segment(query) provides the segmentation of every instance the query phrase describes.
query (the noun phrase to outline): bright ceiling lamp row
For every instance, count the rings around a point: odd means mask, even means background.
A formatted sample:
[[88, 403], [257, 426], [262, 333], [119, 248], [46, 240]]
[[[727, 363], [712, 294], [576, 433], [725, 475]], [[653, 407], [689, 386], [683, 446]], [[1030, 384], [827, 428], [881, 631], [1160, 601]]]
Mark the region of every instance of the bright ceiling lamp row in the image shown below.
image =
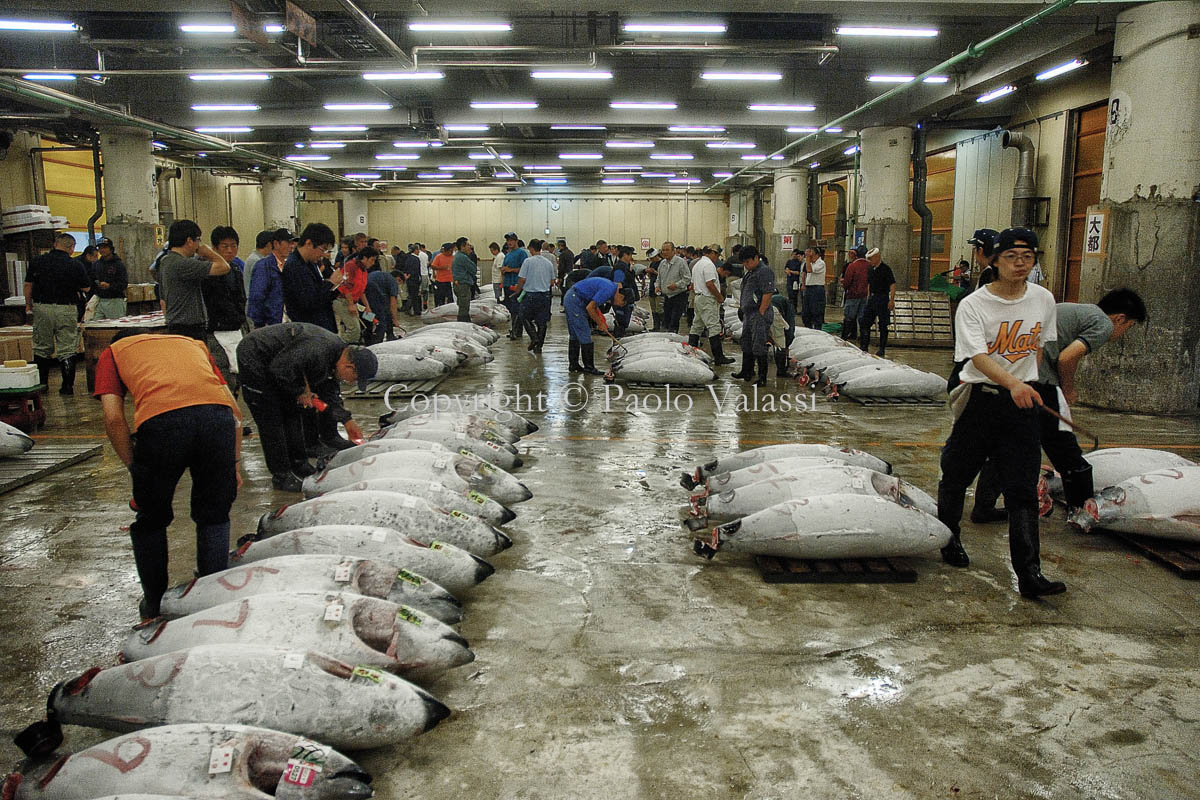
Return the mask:
[[[477, 110], [533, 110], [540, 107], [537, 101], [471, 101], [470, 108]], [[675, 110], [679, 107], [675, 101], [613, 101], [608, 104], [613, 110]], [[364, 102], [362, 103], [327, 103], [323, 105], [325, 110], [340, 112], [356, 112], [387, 111], [393, 108], [393, 104]], [[804, 104], [778, 104], [757, 103], [746, 106], [751, 111], [766, 112], [805, 113], [814, 111], [816, 106]], [[236, 111], [249, 112], [261, 110], [257, 104], [240, 103], [238, 104], [197, 104], [192, 106], [193, 111]], [[587, 129], [593, 129], [590, 125]], [[594, 129], [602, 129], [598, 126]]]

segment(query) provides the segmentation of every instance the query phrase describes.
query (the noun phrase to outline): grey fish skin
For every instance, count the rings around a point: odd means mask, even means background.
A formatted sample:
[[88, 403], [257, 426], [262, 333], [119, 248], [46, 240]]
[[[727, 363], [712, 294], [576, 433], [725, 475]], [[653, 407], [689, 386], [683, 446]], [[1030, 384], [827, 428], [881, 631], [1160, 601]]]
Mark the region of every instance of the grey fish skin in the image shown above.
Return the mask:
[[433, 405], [414, 405], [393, 411], [381, 416], [379, 420], [382, 426], [389, 426], [406, 419], [434, 414], [440, 417], [445, 414], [468, 414], [485, 419], [493, 420], [503, 425], [521, 437], [537, 431], [539, 427], [536, 423], [514, 411], [503, 409], [495, 409], [485, 405], [486, 397], [478, 397], [474, 400], [462, 400], [445, 396], [440, 396], [434, 399]]
[[388, 432], [400, 430], [412, 430], [422, 428], [466, 432], [481, 437], [482, 432], [489, 432], [494, 436], [490, 440], [512, 444], [520, 441], [521, 435], [501, 422], [479, 415], [451, 411], [434, 413], [430, 412], [411, 416], [399, 421], [388, 428]]
[[449, 625], [462, 621], [463, 605], [446, 589], [415, 572], [396, 565], [373, 560], [328, 554], [278, 556], [207, 575], [168, 589], [162, 598], [161, 611], [163, 616], [170, 618], [183, 616], [250, 596], [291, 591], [345, 591], [386, 600], [418, 609]]
[[828, 458], [890, 474], [892, 466], [887, 462], [863, 451], [816, 443], [797, 443], [764, 446], [722, 456], [697, 467], [693, 474], [684, 474], [681, 483], [689, 490], [708, 477], [741, 469], [753, 465], [782, 458], [801, 457]]
[[34, 446], [34, 440], [29, 436], [13, 426], [0, 422], [0, 457], [14, 456], [29, 452]]
[[326, 494], [370, 490], [412, 495], [424, 499], [437, 508], [447, 511], [456, 511], [477, 516], [494, 525], [504, 525], [517, 518], [516, 512], [478, 492], [471, 490], [457, 492], [438, 482], [412, 478], [381, 478], [361, 482], [330, 491]]
[[302, 489], [307, 496], [322, 494], [361, 481], [379, 478], [414, 477], [439, 482], [456, 491], [474, 490], [509, 506], [531, 499], [532, 494], [527, 487], [506, 471], [472, 456], [457, 454], [444, 455], [417, 451], [410, 451], [373, 456], [305, 478]]
[[1087, 532], [1096, 527], [1122, 532], [1196, 543], [1200, 541], [1200, 465], [1185, 465], [1157, 470], [1130, 478], [1103, 489], [1069, 517], [1068, 522], [1074, 527]]
[[398, 565], [429, 578], [456, 595], [462, 595], [494, 573], [495, 569], [490, 563], [450, 544], [436, 541], [426, 545], [389, 528], [352, 525], [328, 525], [302, 528], [275, 535], [261, 536], [254, 534], [243, 538], [238, 549], [230, 557], [231, 564], [248, 564], [286, 555], [327, 554], [375, 560]]
[[423, 380], [436, 378], [451, 372], [451, 367], [431, 357], [391, 353], [376, 354], [378, 367], [374, 380], [381, 381]]
[[374, 439], [361, 444], [339, 451], [323, 461], [319, 465], [321, 469], [335, 469], [365, 458], [386, 453], [414, 450], [420, 450], [447, 454], [452, 452], [436, 442], [432, 442], [419, 439]]
[[511, 546], [511, 539], [503, 532], [475, 517], [455, 512], [441, 512], [424, 500], [414, 496], [368, 490], [356, 492], [330, 494], [283, 507], [275, 512], [260, 516], [258, 531], [260, 535], [278, 534], [295, 529], [327, 524], [369, 525], [390, 528], [427, 545], [436, 540], [450, 543], [481, 557], [489, 557]]
[[466, 362], [468, 357], [467, 353], [432, 340], [425, 342], [407, 339], [397, 339], [368, 346], [377, 356], [385, 354], [410, 355], [419, 355], [432, 358], [441, 362], [452, 369]]
[[250, 725], [305, 736], [341, 749], [354, 750], [392, 745], [428, 731], [449, 715], [451, 710], [423, 689], [391, 673], [354, 666], [317, 652], [265, 646], [205, 645], [87, 673], [55, 686], [47, 703], [58, 722], [127, 732], [160, 725], [199, 723]]
[[715, 377], [713, 371], [701, 360], [681, 355], [649, 355], [643, 358], [613, 362], [612, 371], [617, 379], [655, 384], [700, 385], [711, 382]]
[[[332, 748], [297, 735], [255, 727], [230, 724], [179, 724], [159, 727], [120, 736], [81, 751], [27, 767], [24, 773], [11, 773], [4, 782], [3, 797], [15, 800], [90, 800], [99, 796], [158, 795], [224, 800], [261, 800], [270, 796], [280, 800], [364, 800], [373, 796], [370, 775], [360, 766]], [[230, 769], [212, 772], [209, 765], [217, 747], [230, 750]]]
[[506, 471], [521, 467], [523, 463], [511, 445], [486, 440], [482, 437], [488, 434], [484, 432], [477, 436], [467, 432], [432, 428], [414, 428], [412, 429], [392, 429], [387, 431], [382, 441], [391, 440], [422, 440], [435, 442], [441, 445], [444, 449], [476, 457]]
[[846, 465], [846, 462], [831, 458], [809, 457], [795, 457], [768, 461], [725, 473], [716, 474], [704, 480], [703, 484], [705, 491], [712, 495], [737, 489], [772, 478], [780, 477], [795, 473], [801, 473], [814, 468], [826, 468]]
[[188, 649], [200, 644], [265, 645], [320, 652], [343, 661], [399, 674], [410, 678], [430, 676], [475, 660], [468, 644], [454, 629], [413, 608], [346, 592], [293, 592], [252, 596], [171, 620], [158, 620], [140, 625], [127, 639], [121, 651], [126, 662]]

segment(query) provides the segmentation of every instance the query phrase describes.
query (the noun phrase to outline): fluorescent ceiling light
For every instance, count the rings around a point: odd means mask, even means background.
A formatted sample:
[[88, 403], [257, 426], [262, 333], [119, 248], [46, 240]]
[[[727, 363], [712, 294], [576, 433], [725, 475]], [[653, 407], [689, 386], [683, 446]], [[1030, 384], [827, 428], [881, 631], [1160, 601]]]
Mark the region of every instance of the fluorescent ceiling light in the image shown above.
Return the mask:
[[811, 169], [815, 169], [819, 167], [820, 167], [821, 163], [819, 161], [815, 161], [810, 163], [809, 168]]
[[1036, 75], [1035, 79], [1039, 81], [1047, 80], [1085, 66], [1088, 62], [1080, 59], [1076, 59]]
[[800, 133], [816, 133], [819, 128], [812, 126], [790, 126], [785, 129], [787, 133], [791, 133], [795, 134]]
[[270, 75], [265, 73], [201, 73], [197, 74], [190, 74], [189, 78], [194, 81], [228, 82], [245, 81], [266, 81], [270, 79]]
[[771, 112], [810, 112], [815, 110], [815, 106], [809, 105], [777, 104], [749, 104], [748, 109], [752, 111]]
[[607, 80], [613, 77], [612, 73], [608, 71], [579, 71], [557, 70], [537, 70], [530, 73], [532, 78], [537, 79], [560, 80]]
[[445, 172], [468, 171], [475, 171], [475, 165], [465, 164], [454, 164], [452, 165], [437, 165], [437, 170]]
[[769, 156], [770, 160], [781, 161], [785, 159], [785, 156], [781, 154], [778, 154]]
[[756, 145], [752, 142], [708, 142], [705, 147], [712, 149], [753, 149]]
[[264, 24], [263, 28], [265, 33], [283, 33], [285, 30], [285, 26], [278, 24]]
[[647, 178], [671, 178], [675, 177], [675, 172], [642, 172], [640, 177]]
[[602, 154], [596, 153], [560, 153], [557, 158], [564, 160], [598, 160], [603, 158]]
[[558, 125], [551, 125], [549, 130], [574, 130], [597, 131], [602, 131], [606, 130], [606, 126], [602, 125], [583, 125], [562, 124]]
[[327, 103], [323, 106], [326, 111], [386, 111], [392, 109], [392, 105], [387, 103]]
[[480, 152], [476, 153], [468, 153], [468, 158], [474, 160], [492, 160], [498, 158], [501, 160], [507, 160], [512, 158], [512, 154], [506, 154], [504, 153], [496, 155], [486, 152]]
[[72, 81], [76, 80], [76, 76], [68, 73], [28, 73], [21, 76], [24, 80], [33, 81]]
[[677, 108], [677, 103], [669, 101], [655, 101], [641, 102], [618, 101], [614, 102], [610, 102], [610, 108], [620, 110], [673, 110]]
[[757, 161], [766, 159], [766, 154], [745, 154], [741, 156], [741, 160], [748, 161]]
[[541, 185], [563, 185], [567, 183], [567, 178], [547, 177], [539, 177], [533, 179], [533, 183]]
[[196, 104], [191, 106], [192, 111], [204, 112], [237, 111], [251, 112], [260, 110], [260, 106], [253, 104]]
[[510, 22], [469, 22], [447, 21], [431, 21], [429, 22], [413, 22], [408, 25], [409, 31], [420, 32], [505, 32], [513, 30]]
[[491, 126], [484, 124], [447, 124], [442, 127], [448, 132], [487, 132]]
[[1006, 95], [1016, 91], [1016, 87], [1010, 84], [1001, 87], [978, 97], [976, 103], [987, 103]]
[[342, 142], [321, 141], [319, 142], [312, 142], [308, 144], [308, 147], [312, 149], [342, 149], [346, 147], [346, 143]]
[[424, 140], [417, 140], [413, 141], [393, 141], [393, 147], [398, 148], [425, 148], [429, 146], [429, 142]]
[[290, 161], [325, 161], [331, 158], [329, 155], [288, 155], [283, 158]]
[[[898, 84], [907, 83], [915, 80], [915, 76], [907, 75], [870, 75], [867, 79], [868, 82], [877, 83], [891, 83]], [[949, 78], [946, 76], [930, 76], [923, 79], [922, 83], [931, 84], [943, 84], [948, 82]]]
[[639, 171], [643, 169], [642, 165], [604, 165], [603, 168], [606, 171]]
[[676, 184], [698, 184], [702, 182], [699, 178], [670, 178], [667, 183]]
[[370, 81], [420, 80], [434, 80], [444, 78], [444, 73], [437, 71], [411, 71], [407, 72], [368, 72], [362, 73], [363, 79]]
[[74, 22], [58, 22], [26, 20], [0, 19], [0, 30], [48, 32], [72, 32], [80, 29]]
[[604, 184], [614, 185], [625, 184], [634, 184], [637, 179], [630, 177], [613, 177], [611, 178], [603, 178], [601, 182]]
[[383, 161], [390, 160], [417, 160], [420, 156], [416, 153], [386, 153], [382, 154], [376, 154], [374, 159]]
[[318, 125], [309, 127], [310, 131], [315, 132], [364, 132], [368, 130], [368, 127], [364, 125]]
[[252, 132], [253, 128], [244, 126], [214, 126], [212, 127], [201, 127], [195, 128], [196, 132], [205, 133], [245, 133]]
[[202, 33], [206, 34], [229, 33], [236, 33], [236, 26], [232, 24], [182, 24], [178, 27], [182, 32], [189, 33]]
[[533, 101], [497, 101], [493, 102], [489, 101], [481, 102], [476, 101], [470, 103], [471, 108], [479, 110], [498, 109], [534, 109], [538, 108], [538, 103]]
[[732, 178], [734, 173], [730, 172], [714, 172], [712, 174], [714, 178]]
[[717, 81], [777, 81], [782, 79], [782, 74], [778, 73], [726, 72], [703, 72], [700, 77], [704, 80]]
[[834, 32], [839, 35], [856, 36], [883, 37], [929, 38], [938, 36], [939, 31], [935, 29], [920, 29], [861, 26], [839, 26]]
[[843, 151], [843, 155], [848, 155], [846, 156], [852, 155], [858, 152], [860, 148], [856, 145], [847, 148]]
[[159, 141], [151, 141], [152, 148], [156, 150], [166, 150], [168, 149], [167, 145]]
[[526, 165], [520, 168], [527, 171], [560, 171], [563, 167], [560, 165]]
[[351, 179], [374, 180], [382, 177], [381, 173], [375, 172], [365, 172], [363, 173], [348, 173], [344, 174], [344, 177]]
[[693, 155], [689, 153], [670, 154], [668, 153], [650, 153], [649, 158], [653, 160], [690, 160], [695, 159]]
[[633, 33], [725, 33], [728, 27], [723, 23], [669, 23], [647, 22], [628, 22], [623, 25], [623, 31]]
[[702, 126], [677, 125], [668, 127], [668, 131], [675, 132], [721, 133], [723, 133], [727, 130], [724, 127], [718, 126]]
[[452, 173], [436, 172], [431, 173], [420, 173], [416, 176], [420, 179], [446, 179], [455, 177]]
[[443, 147], [445, 143], [439, 140], [431, 140], [429, 146], [433, 148], [438, 148]]
[[626, 149], [653, 148], [655, 144], [651, 141], [626, 141], [615, 140], [606, 142], [605, 147], [612, 149]]
[[830, 127], [824, 129], [824, 133], [842, 133], [844, 130], [840, 127]]
[[949, 82], [949, 76], [930, 76], [923, 79], [923, 83], [932, 84], [944, 84]]

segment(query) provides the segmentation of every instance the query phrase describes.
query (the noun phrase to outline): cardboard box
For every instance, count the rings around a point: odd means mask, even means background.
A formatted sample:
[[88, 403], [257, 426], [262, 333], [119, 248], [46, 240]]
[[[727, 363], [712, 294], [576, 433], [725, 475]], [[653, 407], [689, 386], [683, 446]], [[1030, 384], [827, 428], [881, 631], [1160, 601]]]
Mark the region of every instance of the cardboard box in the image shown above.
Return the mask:
[[33, 361], [32, 342], [32, 337], [0, 337], [0, 361], [18, 360]]

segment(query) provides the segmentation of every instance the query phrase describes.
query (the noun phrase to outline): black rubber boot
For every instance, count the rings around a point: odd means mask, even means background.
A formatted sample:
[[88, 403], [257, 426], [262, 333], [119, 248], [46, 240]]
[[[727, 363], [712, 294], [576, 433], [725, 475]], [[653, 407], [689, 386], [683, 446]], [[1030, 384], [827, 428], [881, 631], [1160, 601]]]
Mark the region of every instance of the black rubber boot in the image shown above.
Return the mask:
[[858, 336], [858, 329], [857, 320], [849, 318], [843, 318], [843, 324], [842, 339], [849, 341], [854, 341]]
[[71, 356], [61, 360], [60, 364], [62, 380], [62, 385], [59, 390], [59, 395], [73, 395], [76, 370], [77, 356]]
[[967, 567], [970, 563], [969, 558], [961, 543], [960, 534], [960, 523], [965, 500], [965, 492], [959, 492], [949, 493], [939, 483], [938, 492], [938, 519], [952, 532], [952, 537], [949, 543], [940, 550], [944, 562], [954, 567]]
[[594, 343], [581, 344], [581, 350], [583, 365], [582, 371], [587, 374], [599, 375], [603, 374], [600, 370], [596, 369], [594, 363]]
[[571, 339], [569, 343], [568, 353], [569, 357], [569, 373], [580, 373], [584, 369], [580, 366], [579, 361], [581, 346], [578, 341]]
[[978, 524], [985, 524], [1008, 520], [1007, 510], [996, 508], [996, 503], [1001, 493], [1001, 487], [1000, 480], [990, 460], [984, 464], [977, 479], [974, 505], [970, 515], [971, 522]]
[[1064, 472], [1062, 476], [1063, 491], [1068, 508], [1081, 508], [1095, 493], [1093, 479], [1093, 470], [1091, 464], [1087, 464], [1083, 467], [1075, 470]]
[[775, 364], [777, 369], [777, 377], [782, 378], [787, 377], [788, 363], [787, 351], [781, 348], [776, 348], [774, 355]]
[[735, 359], [724, 356], [722, 342], [720, 336], [714, 336], [709, 339], [714, 365], [718, 366], [731, 364], [735, 362]]
[[881, 357], [885, 357], [888, 336], [888, 332], [881, 328], [880, 333], [880, 347], [876, 354]]
[[50, 369], [55, 359], [40, 357], [35, 357], [34, 362], [38, 369], [39, 377], [39, 384], [43, 386], [48, 387]]
[[653, 332], [658, 332], [662, 330], [662, 313], [652, 313]]
[[871, 330], [869, 327], [865, 327], [860, 331], [859, 346], [863, 352], [868, 352], [871, 340]]
[[756, 383], [757, 386], [765, 387], [767, 383], [770, 359], [769, 355], [757, 356], [758, 379]]
[[1066, 583], [1048, 580], [1041, 572], [1040, 560], [1039, 520], [1036, 507], [1032, 504], [1009, 510], [1009, 528], [1010, 554], [1013, 567], [1018, 579], [1018, 590], [1022, 597], [1033, 599], [1043, 596], [1060, 594], [1066, 591]]
[[547, 332], [547, 323], [540, 322], [536, 324], [536, 344], [532, 351], [536, 354], [541, 354], [544, 345]]
[[741, 369], [730, 376], [736, 379], [750, 381], [754, 381], [754, 361], [753, 356], [743, 351]]
[[698, 334], [689, 334], [688, 339], [688, 345], [694, 348], [699, 348], [700, 338]]

